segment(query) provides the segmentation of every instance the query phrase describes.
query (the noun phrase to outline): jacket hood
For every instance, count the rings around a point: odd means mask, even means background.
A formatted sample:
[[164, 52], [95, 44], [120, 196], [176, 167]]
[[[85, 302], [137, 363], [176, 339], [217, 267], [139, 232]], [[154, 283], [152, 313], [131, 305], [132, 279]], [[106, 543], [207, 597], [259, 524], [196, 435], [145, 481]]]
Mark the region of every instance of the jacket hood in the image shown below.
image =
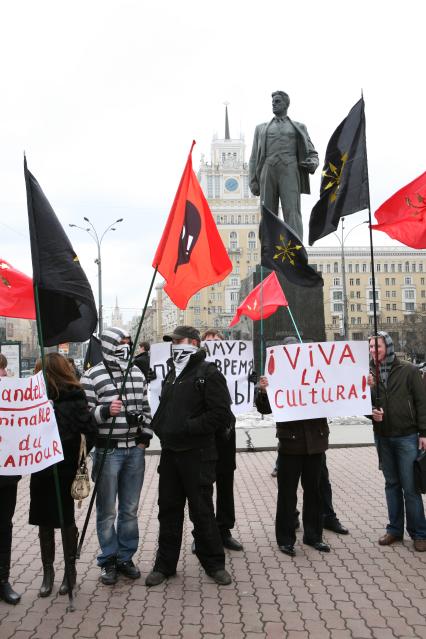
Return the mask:
[[101, 336], [101, 346], [103, 359], [110, 363], [118, 365], [119, 364], [118, 359], [115, 354], [116, 348], [120, 345], [120, 341], [125, 338], [130, 338], [130, 334], [123, 329], [112, 327], [104, 330]]

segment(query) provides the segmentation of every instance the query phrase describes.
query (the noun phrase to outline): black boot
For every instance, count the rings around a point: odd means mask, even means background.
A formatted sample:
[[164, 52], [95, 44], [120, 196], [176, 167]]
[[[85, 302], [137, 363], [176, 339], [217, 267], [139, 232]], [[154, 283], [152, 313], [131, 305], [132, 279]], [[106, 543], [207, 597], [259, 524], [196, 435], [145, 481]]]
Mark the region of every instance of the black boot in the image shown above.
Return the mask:
[[15, 605], [20, 602], [21, 596], [13, 590], [9, 582], [10, 562], [10, 552], [8, 553], [0, 553], [0, 600], [4, 600], [7, 604]]
[[[74, 523], [65, 529], [65, 540], [68, 556], [69, 574], [71, 589], [74, 589], [76, 582], [76, 559], [78, 536], [78, 530]], [[62, 584], [59, 589], [59, 594], [64, 595], [68, 594], [68, 582], [65, 568]]]
[[53, 588], [55, 572], [54, 574], [55, 544], [54, 530], [55, 529], [43, 526], [39, 526], [39, 534], [41, 554], [43, 569], [43, 580], [39, 592], [39, 597], [48, 597], [51, 593]]

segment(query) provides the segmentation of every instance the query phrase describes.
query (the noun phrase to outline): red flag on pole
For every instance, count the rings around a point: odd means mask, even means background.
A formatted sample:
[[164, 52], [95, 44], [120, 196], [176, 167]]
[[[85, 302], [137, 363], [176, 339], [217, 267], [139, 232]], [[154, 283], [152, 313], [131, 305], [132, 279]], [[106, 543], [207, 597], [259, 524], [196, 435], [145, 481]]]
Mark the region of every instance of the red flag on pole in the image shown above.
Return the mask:
[[232, 270], [232, 264], [218, 231], [209, 207], [192, 167], [192, 151], [195, 141], [193, 141], [186, 165], [164, 230], [152, 264], [159, 271], [166, 281], [164, 289], [175, 305], [182, 309], [186, 309], [189, 299], [202, 288], [222, 281]]
[[[235, 316], [228, 327], [230, 327], [238, 323], [241, 315], [245, 315], [249, 317], [253, 320], [258, 320], [262, 317], [265, 319], [271, 315], [281, 306], [289, 306], [286, 298], [278, 279], [276, 272], [274, 270], [265, 280], [255, 287], [238, 308]], [[260, 291], [263, 285], [263, 292]]]
[[11, 266], [11, 265], [0, 257], [0, 316], [24, 319], [35, 319], [36, 316], [35, 311], [33, 287], [33, 282], [31, 278]]
[[380, 206], [375, 213], [378, 224], [370, 226], [372, 229], [382, 231], [386, 233], [392, 238], [397, 240], [406, 245], [416, 249], [421, 249], [426, 248], [426, 171], [412, 182], [401, 189]]

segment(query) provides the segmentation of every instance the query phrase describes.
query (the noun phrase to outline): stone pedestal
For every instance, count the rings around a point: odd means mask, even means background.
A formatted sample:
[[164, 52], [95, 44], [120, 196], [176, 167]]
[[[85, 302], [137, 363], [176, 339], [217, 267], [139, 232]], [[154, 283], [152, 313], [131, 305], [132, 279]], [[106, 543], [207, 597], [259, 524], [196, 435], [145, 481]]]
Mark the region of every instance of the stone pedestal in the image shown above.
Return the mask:
[[[279, 280], [284, 292], [294, 319], [302, 339], [308, 341], [326, 341], [324, 313], [324, 304], [323, 287], [310, 288], [297, 286], [291, 283], [281, 275], [277, 273]], [[286, 307], [281, 307], [271, 316], [263, 321], [263, 366], [265, 361], [266, 347], [282, 343], [285, 337], [297, 335], [289, 313]], [[235, 327], [241, 331], [242, 339], [253, 339], [255, 370], [263, 372], [261, 364], [261, 321], [253, 321], [243, 315], [239, 324]], [[261, 280], [261, 267], [257, 266], [255, 271], [241, 283], [239, 304]], [[272, 272], [263, 268], [263, 280]]]

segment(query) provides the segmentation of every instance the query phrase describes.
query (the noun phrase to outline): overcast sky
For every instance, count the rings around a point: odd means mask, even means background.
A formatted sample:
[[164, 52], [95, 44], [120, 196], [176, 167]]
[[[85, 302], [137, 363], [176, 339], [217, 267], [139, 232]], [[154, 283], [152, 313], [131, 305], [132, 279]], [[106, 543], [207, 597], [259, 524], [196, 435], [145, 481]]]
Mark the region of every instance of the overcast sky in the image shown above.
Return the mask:
[[[143, 305], [152, 275], [151, 262], [173, 199], [193, 137], [197, 142], [193, 155], [195, 170], [203, 152], [209, 160], [212, 134], [224, 135], [224, 101], [229, 101], [231, 136], [245, 135], [247, 160], [255, 125], [271, 118], [271, 91], [281, 89], [291, 94], [290, 117], [306, 124], [322, 163], [330, 135], [364, 91], [371, 195], [373, 211], [396, 190], [425, 171], [425, 121], [426, 99], [424, 31], [426, 6], [423, 0], [377, 2], [293, 2], [237, 0], [146, 2], [142, 0], [15, 1], [2, 4], [0, 51], [1, 66], [0, 149], [0, 256], [31, 275], [31, 266], [22, 151], [26, 150], [29, 170], [36, 176], [68, 234], [97, 295], [96, 245], [85, 233], [68, 227], [69, 222], [84, 225], [83, 216], [88, 216], [100, 232], [120, 216], [125, 221], [105, 237], [102, 254], [103, 264], [104, 306], [113, 307], [116, 294], [128, 317]], [[311, 181], [312, 195], [301, 198], [306, 236], [310, 211], [319, 195], [320, 169]], [[368, 243], [367, 226], [353, 231], [347, 245]], [[375, 232], [376, 245], [392, 244], [386, 235]], [[367, 217], [365, 212], [348, 219], [348, 229]], [[316, 245], [337, 245], [331, 235]]]

